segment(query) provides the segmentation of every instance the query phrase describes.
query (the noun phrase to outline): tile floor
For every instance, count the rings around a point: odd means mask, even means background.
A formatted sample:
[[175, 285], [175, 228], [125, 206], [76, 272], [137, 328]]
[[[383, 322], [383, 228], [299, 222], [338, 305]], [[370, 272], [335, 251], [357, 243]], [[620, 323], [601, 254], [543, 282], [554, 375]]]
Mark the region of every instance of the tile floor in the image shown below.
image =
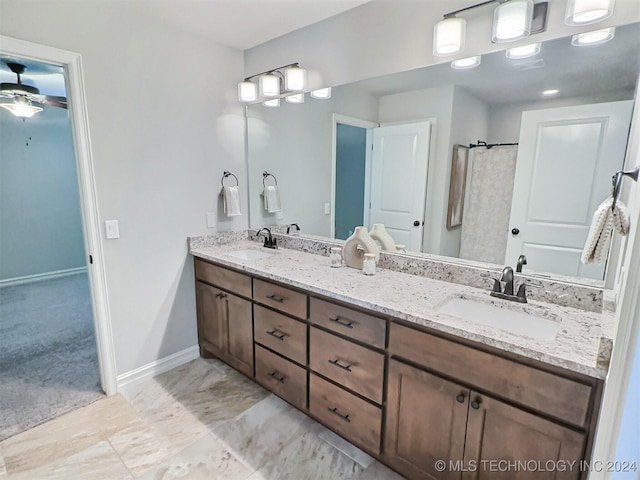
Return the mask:
[[121, 394], [99, 401], [0, 442], [0, 480], [73, 479], [192, 479], [269, 480], [276, 479], [343, 480], [401, 479], [401, 477], [311, 419], [217, 360], [197, 359], [160, 376], [125, 389]]

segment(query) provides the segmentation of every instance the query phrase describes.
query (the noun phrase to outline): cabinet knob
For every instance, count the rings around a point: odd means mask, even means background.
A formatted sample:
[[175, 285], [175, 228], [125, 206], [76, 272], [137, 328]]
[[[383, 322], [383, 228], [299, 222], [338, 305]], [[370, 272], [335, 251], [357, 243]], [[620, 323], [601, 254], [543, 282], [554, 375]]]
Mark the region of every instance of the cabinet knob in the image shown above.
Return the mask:
[[226, 298], [227, 296], [227, 294], [221, 292], [216, 294], [216, 298], [223, 299], [221, 298]]
[[456, 397], [456, 401], [459, 403], [464, 403], [465, 399], [465, 395], [463, 394], [458, 394]]
[[476, 410], [480, 408], [481, 400], [482, 399], [478, 397], [470, 403], [471, 407]]

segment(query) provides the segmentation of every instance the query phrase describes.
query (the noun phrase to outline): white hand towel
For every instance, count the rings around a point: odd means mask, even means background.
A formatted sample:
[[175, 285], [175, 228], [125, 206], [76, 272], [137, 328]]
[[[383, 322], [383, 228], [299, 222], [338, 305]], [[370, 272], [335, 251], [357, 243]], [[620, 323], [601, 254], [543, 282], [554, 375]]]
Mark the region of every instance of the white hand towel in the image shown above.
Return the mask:
[[581, 258], [583, 264], [602, 262], [606, 257], [607, 249], [612, 230], [615, 229], [621, 235], [627, 235], [629, 230], [630, 222], [626, 207], [620, 200], [616, 201], [615, 207], [612, 211], [613, 198], [609, 197], [597, 208], [593, 216], [591, 225], [587, 239]]
[[236, 186], [223, 186], [223, 204], [224, 212], [229, 216], [236, 216], [241, 215], [239, 188]]
[[264, 207], [269, 213], [273, 213], [278, 212], [282, 210], [280, 195], [278, 187], [273, 185], [270, 185], [265, 187], [263, 194], [264, 198]]

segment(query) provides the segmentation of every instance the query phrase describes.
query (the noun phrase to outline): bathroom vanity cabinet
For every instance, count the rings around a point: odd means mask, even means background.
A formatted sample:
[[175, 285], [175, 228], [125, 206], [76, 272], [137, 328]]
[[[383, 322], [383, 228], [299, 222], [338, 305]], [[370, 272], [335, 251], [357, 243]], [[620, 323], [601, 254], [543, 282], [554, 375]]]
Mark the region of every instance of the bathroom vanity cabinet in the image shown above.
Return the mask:
[[[579, 461], [590, 458], [603, 381], [438, 332], [301, 290], [250, 275], [195, 258], [199, 342], [202, 356], [213, 354], [410, 479], [471, 479], [494, 478], [501, 473], [506, 478], [532, 478], [532, 471], [492, 471], [497, 460], [539, 461], [542, 466], [549, 460]], [[579, 472], [579, 462], [565, 472], [537, 471], [534, 478], [586, 478], [586, 472]], [[436, 460], [447, 461], [445, 472], [437, 469]]]

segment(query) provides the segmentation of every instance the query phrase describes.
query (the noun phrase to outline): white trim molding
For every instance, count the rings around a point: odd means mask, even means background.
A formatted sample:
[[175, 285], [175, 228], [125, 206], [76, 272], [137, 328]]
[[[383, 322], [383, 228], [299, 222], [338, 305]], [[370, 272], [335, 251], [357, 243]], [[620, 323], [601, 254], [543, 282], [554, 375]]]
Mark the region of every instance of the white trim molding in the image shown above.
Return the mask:
[[118, 391], [126, 386], [130, 386], [159, 375], [200, 357], [199, 345], [196, 345], [180, 351], [156, 361], [152, 362], [118, 376], [117, 381]]
[[79, 267], [77, 268], [67, 269], [30, 275], [0, 280], [0, 288], [9, 286], [13, 286], [42, 281], [50, 280], [87, 272], [87, 267]]
[[108, 396], [117, 393], [117, 385], [115, 355], [108, 299], [108, 293], [100, 228], [94, 165], [90, 141], [89, 123], [86, 103], [81, 54], [0, 35], [0, 49], [4, 54], [57, 65], [63, 67], [65, 72], [66, 87], [76, 160], [85, 247], [88, 257], [93, 259], [88, 266], [89, 285], [91, 290], [95, 329], [102, 388]]

